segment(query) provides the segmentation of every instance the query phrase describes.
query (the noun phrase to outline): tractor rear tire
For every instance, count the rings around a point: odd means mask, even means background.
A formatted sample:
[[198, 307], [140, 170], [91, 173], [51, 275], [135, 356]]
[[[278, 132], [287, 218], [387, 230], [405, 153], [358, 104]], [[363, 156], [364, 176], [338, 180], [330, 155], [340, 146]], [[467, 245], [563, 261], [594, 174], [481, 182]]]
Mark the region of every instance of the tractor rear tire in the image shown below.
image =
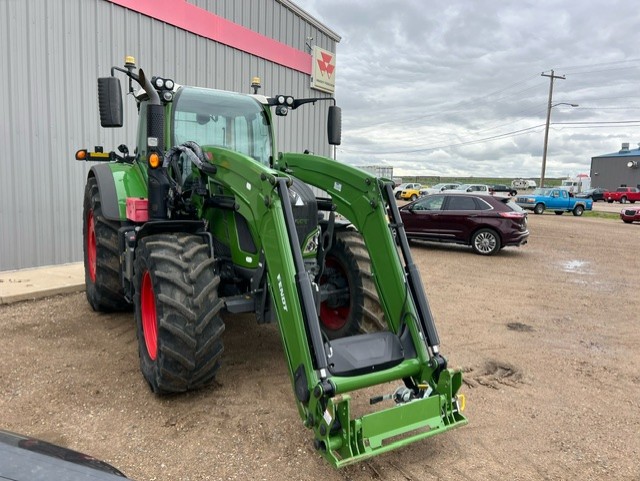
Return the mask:
[[130, 309], [131, 305], [126, 301], [120, 277], [120, 259], [118, 249], [118, 231], [120, 222], [108, 220], [102, 215], [102, 203], [97, 180], [93, 177], [89, 177], [85, 188], [83, 208], [83, 238], [85, 285], [86, 297], [93, 310], [103, 312], [120, 311]]
[[136, 249], [134, 272], [135, 295], [134, 300], [141, 371], [153, 392], [160, 394], [182, 392], [207, 386], [213, 383], [223, 349], [221, 337], [225, 326], [220, 314], [224, 304], [217, 294], [221, 278], [214, 271], [215, 260], [209, 256], [209, 247], [201, 237], [184, 233], [150, 235], [142, 239]]
[[326, 265], [320, 282], [321, 290], [323, 285], [334, 289], [346, 291], [342, 294], [335, 295], [321, 303], [319, 316], [322, 329], [329, 339], [335, 339], [351, 335], [384, 330], [387, 326], [372, 275], [370, 258], [362, 237], [357, 231], [349, 230], [338, 232], [335, 236], [333, 245], [327, 253], [325, 261]]

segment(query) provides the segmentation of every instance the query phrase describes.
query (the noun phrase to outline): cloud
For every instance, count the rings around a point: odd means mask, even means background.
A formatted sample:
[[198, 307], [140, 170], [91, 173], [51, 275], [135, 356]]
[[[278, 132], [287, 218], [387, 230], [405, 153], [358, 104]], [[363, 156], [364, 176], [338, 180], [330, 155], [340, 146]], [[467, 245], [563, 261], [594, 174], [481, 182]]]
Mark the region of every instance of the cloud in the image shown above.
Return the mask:
[[563, 1], [509, 2], [458, 0], [429, 2], [377, 0], [296, 0], [298, 5], [343, 36], [337, 47], [336, 96], [343, 109], [343, 144], [338, 150], [338, 159], [356, 165], [390, 163], [399, 175], [487, 175], [537, 177], [540, 173], [550, 78], [541, 76], [543, 72], [566, 76], [554, 82], [553, 103], [576, 103], [578, 108], [558, 104], [552, 111], [546, 174], [552, 178], [589, 171], [591, 157], [619, 150], [621, 142], [640, 143], [639, 123], [615, 123], [640, 119], [640, 54], [635, 52], [640, 36], [640, 11], [630, 2], [576, 2]]

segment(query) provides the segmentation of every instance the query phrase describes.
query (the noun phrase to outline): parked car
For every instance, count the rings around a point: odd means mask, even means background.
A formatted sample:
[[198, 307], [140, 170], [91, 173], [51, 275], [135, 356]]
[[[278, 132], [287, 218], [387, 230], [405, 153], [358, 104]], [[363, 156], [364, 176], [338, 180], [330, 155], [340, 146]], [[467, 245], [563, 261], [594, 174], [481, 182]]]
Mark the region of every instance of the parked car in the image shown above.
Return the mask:
[[394, 188], [393, 192], [396, 199], [399, 199], [402, 191], [408, 189], [418, 189], [418, 190], [422, 187], [421, 184], [417, 183], [403, 183]]
[[521, 246], [526, 244], [529, 235], [526, 212], [509, 198], [465, 193], [444, 193], [425, 196], [400, 208], [400, 213], [407, 237], [412, 239], [469, 245], [479, 255], [492, 255], [506, 246]]
[[6, 431], [0, 429], [0, 480], [28, 481], [45, 480], [111, 481], [127, 479], [124, 474], [109, 464], [87, 455], [53, 444], [33, 438], [20, 435]]
[[419, 192], [421, 196], [426, 195], [439, 193], [445, 190], [451, 190], [456, 188], [461, 184], [455, 183], [439, 183], [429, 188], [422, 188]]
[[620, 213], [620, 217], [625, 223], [640, 222], [640, 207], [627, 207], [622, 209]]
[[442, 192], [465, 193], [486, 194], [490, 194], [490, 190], [488, 185], [484, 184], [462, 184], [457, 187], [453, 189], [447, 189]]
[[619, 187], [614, 191], [606, 191], [604, 194], [604, 198], [608, 203], [617, 202], [624, 204], [628, 202], [633, 203], [640, 200], [640, 190], [634, 187]]
[[593, 200], [595, 202], [600, 201], [604, 201], [604, 194], [607, 190], [603, 188], [591, 188], [577, 194], [575, 194], [575, 198], [585, 198]]
[[399, 199], [406, 200], [414, 201], [415, 200], [420, 196], [420, 191], [421, 185], [420, 188], [407, 188], [400, 191]]
[[491, 193], [506, 193], [511, 196], [513, 196], [517, 195], [517, 190], [504, 184], [492, 184], [494, 185], [489, 185], [489, 189]]
[[524, 209], [531, 210], [536, 214], [542, 214], [546, 209], [553, 210], [557, 215], [561, 215], [565, 212], [572, 212], [574, 216], [581, 216], [585, 210], [592, 210], [593, 202], [591, 199], [579, 199], [575, 197], [567, 191], [559, 188], [542, 188], [535, 190], [532, 194], [519, 195], [516, 200], [517, 204]]

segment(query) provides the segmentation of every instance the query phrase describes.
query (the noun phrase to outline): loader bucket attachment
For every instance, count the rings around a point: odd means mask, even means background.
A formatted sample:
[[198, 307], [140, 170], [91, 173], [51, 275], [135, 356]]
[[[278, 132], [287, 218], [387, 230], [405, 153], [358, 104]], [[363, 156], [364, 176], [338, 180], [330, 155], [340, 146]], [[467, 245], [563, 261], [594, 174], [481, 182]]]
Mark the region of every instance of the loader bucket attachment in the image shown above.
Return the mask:
[[462, 400], [453, 394], [461, 383], [461, 373], [446, 370], [441, 373], [436, 395], [431, 395], [353, 419], [351, 418], [350, 395], [341, 395], [330, 398], [322, 418], [322, 423], [316, 430], [316, 447], [327, 460], [335, 467], [342, 467], [407, 445], [441, 433], [467, 423], [461, 412]]

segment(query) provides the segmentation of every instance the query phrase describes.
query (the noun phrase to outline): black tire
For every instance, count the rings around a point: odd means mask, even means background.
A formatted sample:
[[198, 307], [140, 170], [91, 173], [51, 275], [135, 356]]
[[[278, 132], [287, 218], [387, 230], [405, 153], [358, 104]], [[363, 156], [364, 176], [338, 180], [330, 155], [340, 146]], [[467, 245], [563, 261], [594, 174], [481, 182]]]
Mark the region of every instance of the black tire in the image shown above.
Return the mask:
[[412, 194], [410, 200], [413, 201], [417, 200], [418, 196], [416, 194]]
[[622, 198], [621, 196], [620, 203], [622, 204], [626, 204], [627, 202], [627, 197], [623, 196]]
[[572, 212], [574, 216], [582, 216], [582, 215], [584, 211], [584, 207], [581, 205], [576, 205], [573, 210]]
[[225, 327], [220, 314], [224, 302], [218, 297], [219, 276], [214, 271], [214, 260], [209, 255], [209, 247], [201, 237], [183, 233], [153, 235], [143, 238], [138, 244], [135, 257], [134, 276], [135, 295], [134, 301], [141, 372], [154, 393], [175, 393], [204, 387], [213, 383], [223, 349], [221, 337]]
[[471, 245], [475, 253], [488, 256], [493, 255], [501, 249], [501, 242], [499, 234], [492, 229], [484, 228], [474, 233], [471, 239]]
[[97, 181], [94, 177], [89, 177], [85, 187], [83, 207], [83, 243], [86, 298], [94, 311], [109, 312], [131, 309], [131, 305], [126, 301], [120, 277], [120, 259], [118, 249], [118, 230], [120, 226], [119, 222], [107, 220], [102, 214], [101, 199]]
[[564, 211], [554, 211], [556, 215], [563, 215]]
[[634, 200], [629, 200], [630, 203], [633, 204], [637, 201]]
[[387, 328], [383, 311], [381, 307], [372, 275], [369, 255], [361, 235], [355, 231], [342, 231], [335, 235], [333, 245], [326, 255], [324, 272], [320, 280], [320, 289], [335, 291], [328, 299], [321, 303], [319, 315], [321, 327], [329, 339], [334, 339], [356, 334], [383, 330]]
[[517, 195], [517, 191], [515, 190], [511, 190], [509, 193], [512, 197]]
[[623, 219], [623, 222], [629, 224], [633, 223], [632, 222], [631, 220], [627, 220]]
[[536, 214], [541, 214], [545, 211], [545, 207], [544, 204], [540, 203], [538, 203], [534, 208], [533, 212]]
[[609, 203], [613, 203], [613, 200], [612, 199], [608, 199], [607, 202]]
[[399, 191], [394, 194], [394, 195], [397, 200], [399, 200], [401, 196], [401, 192]]

